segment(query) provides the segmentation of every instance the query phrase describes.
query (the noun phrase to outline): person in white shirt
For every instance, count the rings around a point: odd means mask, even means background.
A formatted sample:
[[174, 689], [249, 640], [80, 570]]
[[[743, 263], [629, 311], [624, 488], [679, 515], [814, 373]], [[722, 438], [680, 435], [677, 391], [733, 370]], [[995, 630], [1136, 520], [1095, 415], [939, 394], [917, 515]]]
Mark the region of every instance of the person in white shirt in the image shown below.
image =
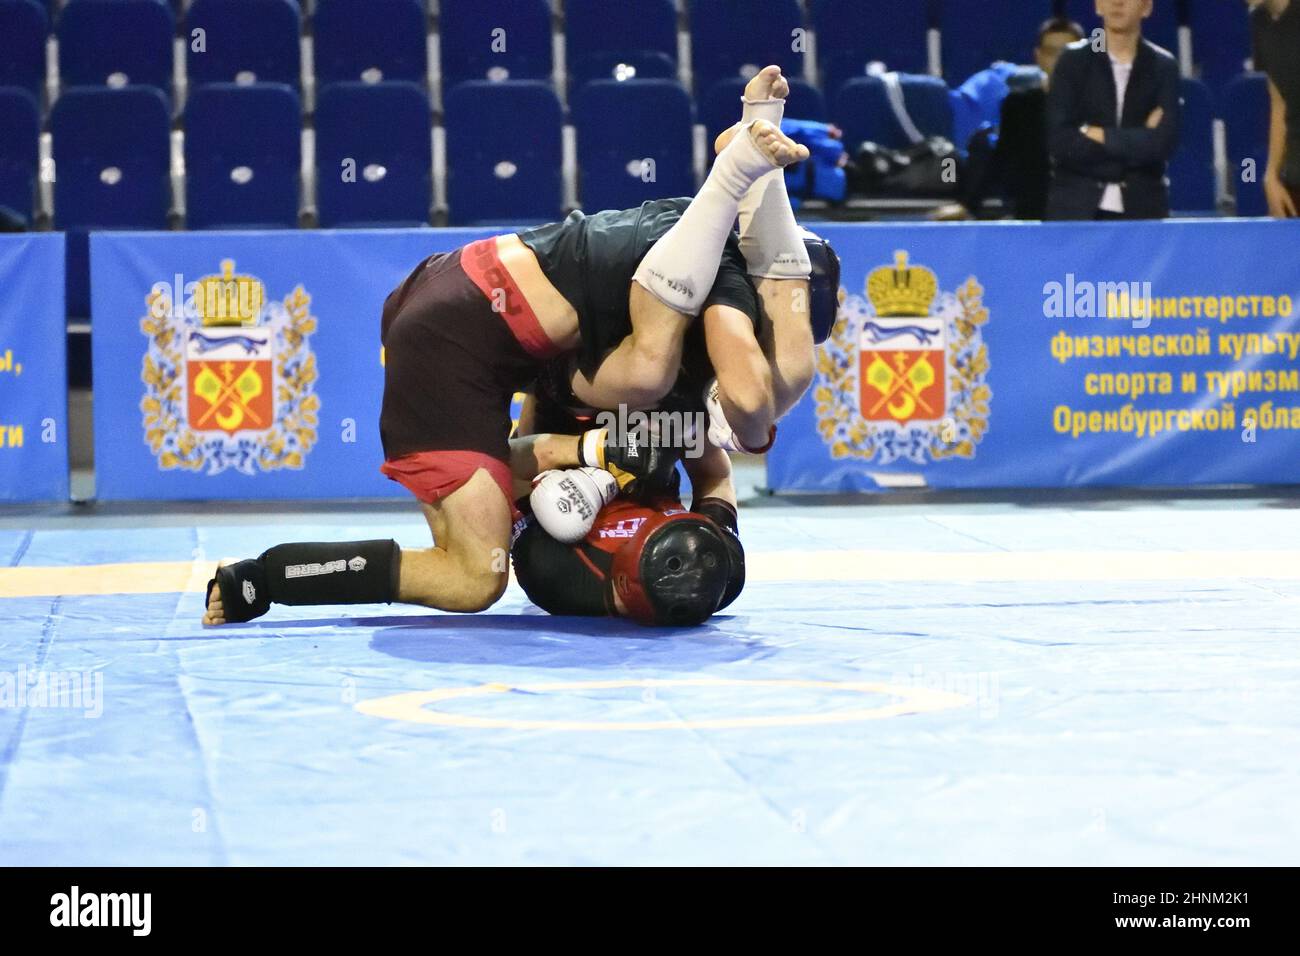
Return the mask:
[[1172, 54], [1142, 38], [1141, 22], [1152, 14], [1154, 0], [1097, 0], [1097, 12], [1103, 19], [1104, 32], [1071, 45], [1063, 53], [1053, 73], [1048, 99], [1048, 128], [1054, 172], [1048, 207], [1048, 219], [1165, 218], [1168, 214], [1167, 164], [1176, 147], [1181, 114], [1178, 64]]

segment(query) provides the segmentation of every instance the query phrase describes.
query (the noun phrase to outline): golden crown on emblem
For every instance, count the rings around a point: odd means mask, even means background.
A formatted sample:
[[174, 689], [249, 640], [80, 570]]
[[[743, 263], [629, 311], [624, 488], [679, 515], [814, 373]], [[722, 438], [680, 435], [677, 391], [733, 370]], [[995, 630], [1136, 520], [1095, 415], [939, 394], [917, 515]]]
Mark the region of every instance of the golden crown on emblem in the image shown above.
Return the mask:
[[251, 276], [234, 274], [234, 260], [226, 259], [221, 262], [221, 275], [211, 275], [201, 278], [195, 300], [195, 306], [204, 326], [235, 326], [255, 324], [265, 302], [265, 287], [261, 281]]
[[882, 266], [869, 275], [867, 283], [867, 294], [874, 307], [877, 317], [924, 317], [929, 315], [931, 306], [938, 292], [937, 276], [928, 268], [908, 265], [908, 253], [904, 251], [895, 251], [895, 267]]

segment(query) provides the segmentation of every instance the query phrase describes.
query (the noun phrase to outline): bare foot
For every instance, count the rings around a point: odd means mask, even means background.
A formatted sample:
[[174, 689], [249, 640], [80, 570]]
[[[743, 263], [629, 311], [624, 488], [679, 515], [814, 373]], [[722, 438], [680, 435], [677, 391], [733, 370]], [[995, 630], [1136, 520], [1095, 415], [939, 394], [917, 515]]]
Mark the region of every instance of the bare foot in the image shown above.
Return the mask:
[[208, 595], [206, 609], [202, 621], [203, 626], [214, 626], [226, 623], [224, 616], [221, 597], [218, 585], [214, 581]]
[[761, 70], [749, 82], [745, 88], [744, 93], [745, 98], [752, 101], [771, 99], [787, 99], [790, 89], [788, 80], [782, 75], [780, 66], [770, 65]]
[[[772, 124], [763, 120], [757, 120], [749, 126], [749, 133], [755, 144], [774, 165], [782, 168], [808, 159], [810, 154], [808, 148], [797, 143]], [[744, 126], [737, 124], [718, 136], [715, 142], [715, 153], [720, 154]]]
[[749, 134], [753, 142], [773, 165], [782, 168], [808, 159], [810, 155], [808, 148], [796, 142], [771, 123], [764, 120], [758, 120], [749, 125]]

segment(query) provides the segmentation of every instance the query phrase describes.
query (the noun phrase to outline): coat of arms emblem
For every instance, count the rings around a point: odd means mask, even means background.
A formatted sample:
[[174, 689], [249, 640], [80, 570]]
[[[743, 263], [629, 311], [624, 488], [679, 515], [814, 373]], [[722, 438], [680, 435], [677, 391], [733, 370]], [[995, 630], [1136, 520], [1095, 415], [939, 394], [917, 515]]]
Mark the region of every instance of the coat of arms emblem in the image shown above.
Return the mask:
[[214, 475], [230, 469], [249, 475], [285, 468], [301, 468], [315, 442], [320, 402], [314, 390], [318, 370], [308, 340], [317, 323], [310, 313], [310, 297], [300, 286], [280, 301], [267, 302], [263, 282], [251, 276], [234, 274], [234, 261], [224, 260], [221, 274], [208, 276], [181, 289], [161, 282], [147, 296], [148, 313], [141, 321], [141, 331], [150, 339], [141, 374], [146, 390], [141, 402], [145, 439], [162, 470], [183, 469]]
[[894, 265], [877, 268], [867, 278], [865, 294], [847, 297], [830, 338], [818, 351], [814, 394], [819, 433], [835, 458], [855, 457], [885, 465], [901, 459], [921, 464], [950, 458], [971, 458], [987, 430], [991, 390], [985, 381], [990, 361], [980, 330], [989, 315], [982, 302], [983, 290], [973, 277], [954, 293], [941, 293], [933, 270], [908, 264], [908, 253], [899, 250]]

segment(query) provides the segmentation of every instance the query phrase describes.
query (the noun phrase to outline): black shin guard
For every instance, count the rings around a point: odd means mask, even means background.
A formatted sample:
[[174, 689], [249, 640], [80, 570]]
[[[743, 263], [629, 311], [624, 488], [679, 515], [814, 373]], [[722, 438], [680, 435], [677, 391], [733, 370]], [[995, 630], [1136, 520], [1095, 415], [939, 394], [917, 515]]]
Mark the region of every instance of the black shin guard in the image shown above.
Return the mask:
[[293, 543], [275, 546], [261, 555], [272, 602], [287, 605], [326, 605], [392, 603], [397, 597], [400, 560], [400, 549], [394, 540], [386, 539], [356, 542]]
[[225, 620], [230, 623], [243, 623], [265, 614], [272, 603], [297, 606], [390, 603], [397, 599], [400, 564], [400, 549], [394, 540], [387, 539], [358, 542], [295, 543], [272, 547], [258, 558], [219, 568], [212, 582], [219, 586]]

